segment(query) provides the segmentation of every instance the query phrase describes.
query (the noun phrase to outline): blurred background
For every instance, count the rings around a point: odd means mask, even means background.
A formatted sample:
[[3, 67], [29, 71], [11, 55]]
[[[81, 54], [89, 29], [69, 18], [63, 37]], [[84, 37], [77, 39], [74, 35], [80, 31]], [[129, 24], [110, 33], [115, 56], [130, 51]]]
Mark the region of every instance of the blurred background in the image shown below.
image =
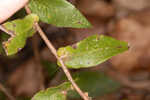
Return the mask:
[[[55, 46], [57, 48], [64, 46], [73, 44], [91, 35], [96, 34], [102, 34], [114, 37], [114, 38], [125, 41], [129, 43], [130, 49], [126, 52], [114, 57], [102, 64], [93, 68], [74, 70], [70, 70], [74, 77], [79, 76], [84, 80], [78, 83], [82, 90], [88, 91], [90, 96], [95, 100], [150, 100], [150, 0], [67, 0], [78, 8], [94, 27], [87, 29], [58, 28], [47, 24], [41, 23], [40, 24], [46, 34]], [[56, 58], [53, 56], [44, 43], [37, 34], [33, 37], [28, 40], [26, 46], [16, 55], [7, 57], [2, 47], [2, 42], [8, 39], [8, 36], [2, 32], [0, 32], [0, 96], [0, 100], [9, 100], [2, 91], [2, 87], [4, 87], [18, 100], [29, 100], [37, 92], [42, 89], [59, 85], [60, 84], [65, 81], [63, 71], [57, 66], [56, 62]], [[23, 9], [14, 15], [12, 19], [17, 18], [23, 17], [25, 14], [24, 9]], [[69, 95], [67, 100], [82, 100], [76, 95]]]

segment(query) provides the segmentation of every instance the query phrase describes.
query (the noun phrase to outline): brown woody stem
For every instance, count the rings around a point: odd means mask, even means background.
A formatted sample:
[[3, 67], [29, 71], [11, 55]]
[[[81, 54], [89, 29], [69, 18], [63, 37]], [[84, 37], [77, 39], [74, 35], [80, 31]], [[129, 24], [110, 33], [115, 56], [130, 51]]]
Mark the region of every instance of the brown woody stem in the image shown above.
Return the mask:
[[[84, 100], [89, 100], [89, 97], [83, 92], [82, 91], [75, 82], [72, 77], [69, 71], [63, 62], [63, 61], [59, 56], [58, 58], [57, 52], [53, 45], [48, 39], [44, 32], [43, 31], [40, 27], [38, 23], [35, 23], [35, 27], [39, 34], [46, 44], [49, 49], [55, 56], [60, 63], [64, 72], [66, 75], [68, 79], [72, 84], [72, 85], [74, 88], [80, 95]], [[27, 5], [25, 7], [27, 13], [30, 14], [31, 14], [31, 11]]]

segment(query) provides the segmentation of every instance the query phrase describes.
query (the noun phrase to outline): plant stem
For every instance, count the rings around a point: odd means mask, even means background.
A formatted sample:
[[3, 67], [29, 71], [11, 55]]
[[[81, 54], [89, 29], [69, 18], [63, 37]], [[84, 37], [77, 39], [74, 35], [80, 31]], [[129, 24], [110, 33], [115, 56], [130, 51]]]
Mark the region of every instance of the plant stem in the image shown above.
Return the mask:
[[11, 100], [16, 100], [15, 97], [12, 96], [2, 84], [0, 82], [0, 90]]
[[[84, 91], [83, 93], [82, 91], [75, 82], [72, 77], [69, 71], [63, 62], [64, 61], [60, 58], [62, 57], [58, 57], [57, 52], [53, 45], [48, 39], [44, 32], [43, 31], [40, 27], [38, 23], [35, 23], [35, 27], [42, 39], [43, 39], [47, 46], [50, 50], [55, 56], [60, 63], [64, 72], [66, 75], [68, 79], [72, 84], [74, 88], [80, 95], [84, 100], [89, 100], [89, 98], [85, 93], [84, 95]], [[25, 7], [27, 13], [30, 14], [31, 14], [31, 11], [27, 5]]]
[[10, 32], [1, 25], [0, 26], [0, 30], [4, 31], [6, 33], [11, 36], [13, 36], [13, 34], [14, 33]]

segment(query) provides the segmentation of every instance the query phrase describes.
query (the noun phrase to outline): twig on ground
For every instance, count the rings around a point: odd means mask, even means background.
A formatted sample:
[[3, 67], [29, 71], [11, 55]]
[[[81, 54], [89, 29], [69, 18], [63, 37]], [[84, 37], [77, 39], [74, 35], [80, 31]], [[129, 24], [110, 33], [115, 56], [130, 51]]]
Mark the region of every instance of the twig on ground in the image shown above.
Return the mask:
[[6, 88], [0, 83], [0, 90], [11, 100], [16, 100], [16, 98], [8, 92]]
[[[59, 56], [58, 58], [57, 52], [53, 45], [52, 44], [48, 39], [44, 32], [43, 31], [40, 27], [38, 23], [35, 23], [35, 27], [39, 34], [46, 44], [51, 51], [55, 56], [60, 63], [64, 72], [66, 75], [68, 79], [72, 84], [75, 89], [80, 95], [84, 100], [89, 100], [90, 98], [84, 93], [82, 91], [77, 85], [73, 79], [69, 71], [63, 62], [63, 61]], [[27, 13], [30, 14], [31, 14], [31, 12], [27, 5], [25, 7]]]

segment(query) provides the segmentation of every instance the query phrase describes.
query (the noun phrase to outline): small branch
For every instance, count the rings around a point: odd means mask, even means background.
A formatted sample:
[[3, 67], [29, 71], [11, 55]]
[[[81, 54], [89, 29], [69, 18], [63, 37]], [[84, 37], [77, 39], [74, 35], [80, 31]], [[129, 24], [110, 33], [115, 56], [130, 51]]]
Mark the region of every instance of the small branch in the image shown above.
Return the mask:
[[15, 97], [12, 96], [2, 84], [0, 82], [0, 90], [11, 100], [16, 100]]
[[0, 30], [1, 30], [11, 36], [13, 36], [13, 33], [4, 28], [1, 24], [0, 26]]
[[[58, 57], [56, 49], [54, 47], [51, 42], [50, 42], [45, 34], [38, 24], [39, 23], [35, 23], [35, 27], [39, 34], [46, 44], [47, 46], [55, 56], [60, 63], [64, 72], [66, 75], [68, 79], [72, 84], [75, 89], [80, 95], [84, 100], [89, 100], [89, 97], [81, 91], [81, 90], [77, 85], [73, 79], [69, 71], [63, 62], [63, 60], [59, 57]], [[30, 14], [31, 14], [31, 12], [27, 5], [25, 7], [27, 13]]]

